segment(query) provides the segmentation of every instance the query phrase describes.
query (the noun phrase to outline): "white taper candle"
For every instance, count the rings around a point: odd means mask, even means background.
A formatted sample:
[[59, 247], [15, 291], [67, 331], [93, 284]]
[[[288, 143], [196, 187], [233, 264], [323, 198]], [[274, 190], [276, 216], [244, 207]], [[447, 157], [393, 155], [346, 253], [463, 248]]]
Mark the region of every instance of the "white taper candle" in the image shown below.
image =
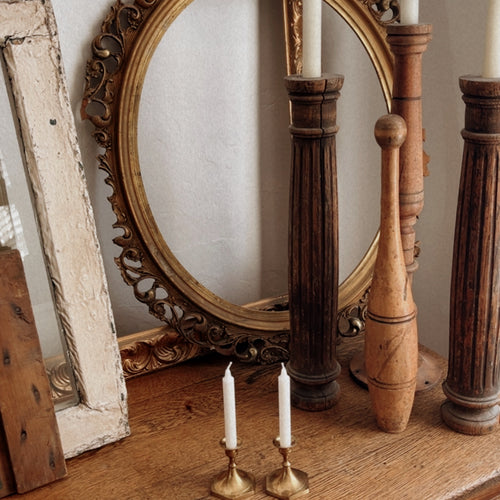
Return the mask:
[[482, 76], [485, 78], [500, 78], [500, 0], [490, 0], [487, 18], [486, 29], [486, 37]]
[[223, 394], [224, 414], [225, 436], [225, 445], [227, 449], [237, 449], [237, 444], [236, 415], [235, 398], [234, 379], [231, 374], [230, 369], [232, 362], [230, 362], [225, 372], [223, 379]]
[[303, 0], [303, 14], [302, 18], [303, 24], [302, 51], [302, 77], [309, 78], [321, 77], [321, 18], [322, 0]]
[[282, 362], [282, 369], [278, 378], [279, 396], [279, 429], [280, 447], [287, 448], [291, 446], [291, 415], [290, 392], [290, 378]]
[[400, 0], [400, 24], [419, 24], [419, 0]]

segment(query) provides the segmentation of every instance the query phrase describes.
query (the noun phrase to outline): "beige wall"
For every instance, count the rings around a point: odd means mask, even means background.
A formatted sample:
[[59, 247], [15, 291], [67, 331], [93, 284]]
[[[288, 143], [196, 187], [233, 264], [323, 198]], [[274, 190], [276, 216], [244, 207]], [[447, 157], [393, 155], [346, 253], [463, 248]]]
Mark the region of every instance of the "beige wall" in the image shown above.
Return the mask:
[[459, 77], [468, 74], [480, 75], [481, 71], [487, 1], [482, 0], [472, 3], [464, 0], [447, 0], [438, 2], [421, 0], [421, 20], [433, 23], [434, 35], [424, 59], [424, 124], [427, 133], [426, 150], [431, 157], [430, 169], [431, 173], [425, 184], [425, 207], [418, 224], [418, 237], [422, 242], [422, 252], [419, 271], [415, 278], [415, 296], [419, 309], [419, 332], [423, 342], [441, 352], [448, 352], [448, 329], [449, 297], [454, 230], [463, 143], [460, 133], [464, 125], [464, 106], [458, 84]]
[[[286, 289], [286, 227], [289, 151], [287, 124], [287, 99], [282, 80], [284, 73], [284, 49], [282, 39], [281, 0], [197, 0], [175, 21], [153, 60], [154, 68], [148, 73], [141, 111], [141, 160], [154, 213], [169, 243], [189, 270], [209, 287], [226, 298], [242, 303]], [[427, 131], [426, 151], [431, 157], [431, 175], [426, 181], [425, 207], [416, 229], [422, 244], [421, 266], [415, 278], [414, 296], [418, 305], [421, 342], [445, 354], [447, 349], [449, 290], [454, 223], [462, 147], [463, 105], [457, 83], [459, 75], [480, 72], [487, 0], [474, 1], [474, 13], [468, 0], [421, 1], [421, 21], [434, 24], [434, 37], [424, 58], [424, 125]], [[373, 123], [386, 109], [372, 69], [356, 38], [325, 4], [324, 9], [324, 71], [342, 73], [347, 77], [339, 104], [339, 175], [341, 268], [344, 277], [367, 248], [377, 226], [379, 155], [372, 138]], [[92, 127], [79, 119], [85, 63], [90, 56], [90, 45], [113, 1], [92, 2], [53, 0], [70, 92], [111, 293], [118, 334], [123, 335], [158, 325], [123, 282], [112, 259], [120, 250], [112, 244], [114, 216], [106, 199], [109, 192], [96, 165], [97, 149], [90, 135]], [[190, 101], [182, 102], [177, 97], [189, 89]]]

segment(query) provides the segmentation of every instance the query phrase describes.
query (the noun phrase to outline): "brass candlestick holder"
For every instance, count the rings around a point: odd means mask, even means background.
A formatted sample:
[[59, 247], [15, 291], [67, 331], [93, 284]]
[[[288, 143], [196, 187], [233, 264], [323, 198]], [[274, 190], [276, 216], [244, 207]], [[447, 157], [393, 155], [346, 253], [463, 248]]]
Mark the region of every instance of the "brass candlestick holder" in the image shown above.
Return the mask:
[[276, 470], [266, 477], [266, 493], [277, 498], [286, 500], [295, 499], [309, 493], [308, 475], [305, 472], [292, 468], [289, 460], [289, 456], [291, 449], [295, 444], [295, 440], [292, 438], [291, 446], [283, 449], [280, 444], [280, 437], [274, 439], [273, 444], [278, 447], [279, 451], [283, 457], [283, 464], [281, 468]]
[[247, 498], [255, 492], [255, 479], [253, 475], [237, 468], [235, 460], [238, 450], [241, 446], [241, 440], [238, 439], [237, 448], [233, 449], [227, 449], [225, 438], [220, 441], [221, 448], [224, 448], [226, 456], [229, 458], [229, 464], [227, 469], [216, 476], [211, 485], [211, 493], [217, 497], [226, 500], [231, 500]]

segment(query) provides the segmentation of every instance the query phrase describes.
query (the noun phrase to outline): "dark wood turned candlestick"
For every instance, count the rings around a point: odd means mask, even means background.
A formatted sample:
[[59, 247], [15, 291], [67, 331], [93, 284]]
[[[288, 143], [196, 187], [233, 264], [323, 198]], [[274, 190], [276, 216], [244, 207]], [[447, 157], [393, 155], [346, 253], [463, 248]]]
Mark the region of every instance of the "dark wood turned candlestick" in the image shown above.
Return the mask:
[[343, 81], [343, 76], [335, 75], [314, 79], [305, 79], [300, 76], [290, 76], [285, 79], [291, 105], [291, 127], [292, 147], [289, 234], [289, 297], [290, 319], [290, 358], [287, 369], [291, 379], [291, 394], [292, 404], [299, 408], [312, 411], [324, 410], [334, 405], [340, 395], [340, 388], [336, 380], [340, 373], [340, 366], [336, 358], [336, 345], [338, 293], [338, 231], [336, 153], [335, 135], [338, 129], [336, 122], [336, 104]]
[[404, 118], [407, 125], [407, 138], [400, 150], [400, 170], [399, 193], [401, 229], [402, 241], [406, 267], [411, 282], [414, 273], [418, 267], [418, 262], [415, 258], [415, 242], [416, 238], [414, 226], [423, 208], [424, 202], [424, 164], [422, 114], [422, 57], [431, 38], [432, 26], [427, 24], [415, 25], [388, 25], [387, 30], [387, 40], [395, 59], [394, 66], [394, 77], [391, 112]]
[[448, 399], [442, 407], [442, 416], [447, 425], [458, 432], [474, 435], [486, 434], [497, 428], [499, 423], [500, 381], [500, 234], [499, 170], [500, 142], [500, 79], [487, 79], [466, 76], [459, 79], [465, 105], [465, 127], [462, 132], [464, 146], [456, 221], [451, 286], [449, 364], [447, 377], [442, 389]]

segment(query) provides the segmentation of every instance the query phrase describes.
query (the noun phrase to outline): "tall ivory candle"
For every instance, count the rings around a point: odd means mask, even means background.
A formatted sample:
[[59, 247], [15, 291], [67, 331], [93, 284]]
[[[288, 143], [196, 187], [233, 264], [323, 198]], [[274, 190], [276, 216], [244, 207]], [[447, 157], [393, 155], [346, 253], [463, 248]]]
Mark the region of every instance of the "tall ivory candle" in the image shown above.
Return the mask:
[[400, 0], [400, 24], [419, 24], [419, 0]]
[[287, 448], [291, 446], [291, 414], [290, 391], [290, 378], [282, 362], [282, 369], [278, 378], [279, 394], [279, 429], [280, 447]]
[[309, 78], [321, 77], [321, 16], [322, 0], [303, 0], [303, 15], [302, 19], [303, 23], [302, 58], [303, 67], [302, 70], [302, 77]]
[[223, 379], [223, 393], [224, 413], [225, 435], [225, 445], [227, 449], [237, 449], [237, 444], [236, 417], [235, 398], [234, 379], [231, 374], [230, 369], [232, 362], [230, 362], [225, 372]]
[[489, 5], [486, 28], [486, 37], [482, 76], [485, 78], [500, 78], [500, 0], [490, 0]]

